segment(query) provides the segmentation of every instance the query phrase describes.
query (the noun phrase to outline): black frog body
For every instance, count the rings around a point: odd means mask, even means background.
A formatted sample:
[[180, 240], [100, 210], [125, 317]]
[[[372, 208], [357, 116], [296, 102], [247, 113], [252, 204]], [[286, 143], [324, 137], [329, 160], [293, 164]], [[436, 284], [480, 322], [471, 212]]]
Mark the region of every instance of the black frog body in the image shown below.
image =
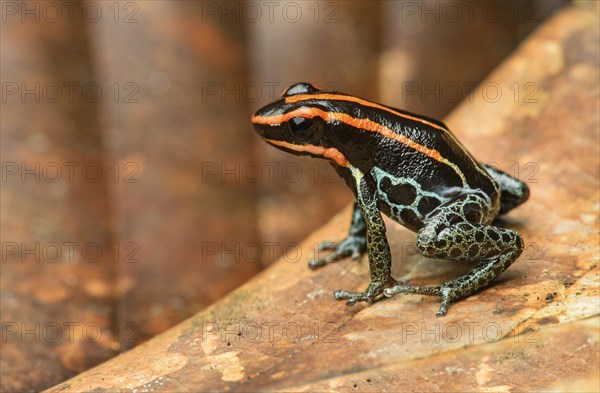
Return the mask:
[[[490, 225], [493, 219], [528, 199], [529, 191], [525, 184], [502, 172], [477, 162], [442, 122], [344, 94], [320, 91], [308, 83], [298, 83], [288, 88], [280, 99], [260, 109], [252, 118], [255, 129], [268, 143], [289, 153], [328, 159], [356, 196], [349, 236], [339, 243], [323, 242], [319, 248], [334, 250], [327, 257], [311, 261], [309, 266], [315, 268], [351, 255], [356, 258], [367, 250], [372, 281], [364, 293], [354, 293], [341, 290], [334, 293], [337, 299], [346, 299], [350, 305], [358, 301], [374, 301], [381, 293], [391, 297], [396, 293], [416, 293], [440, 296], [443, 300], [437, 315], [445, 315], [450, 301], [467, 296], [486, 286], [517, 259], [524, 247], [519, 233]], [[468, 274], [434, 287], [410, 286], [402, 282], [394, 282], [390, 275], [391, 259], [381, 212], [418, 234], [417, 245], [423, 255], [433, 258], [480, 262]]]

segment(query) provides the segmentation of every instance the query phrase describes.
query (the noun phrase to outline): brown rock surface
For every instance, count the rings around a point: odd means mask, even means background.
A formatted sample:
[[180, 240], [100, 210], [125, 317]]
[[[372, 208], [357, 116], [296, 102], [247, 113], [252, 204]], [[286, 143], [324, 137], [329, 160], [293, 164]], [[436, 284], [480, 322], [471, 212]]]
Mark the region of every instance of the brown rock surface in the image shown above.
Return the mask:
[[[562, 11], [534, 34], [486, 80], [499, 86], [502, 93], [498, 99], [477, 90], [472, 103], [466, 102], [447, 119], [449, 125], [478, 159], [494, 162], [505, 170], [519, 169], [518, 176], [530, 184], [532, 199], [505, 218], [505, 225], [520, 230], [528, 246], [522, 256], [491, 288], [451, 306], [446, 318], [435, 318], [439, 299], [417, 296], [400, 296], [371, 305], [348, 307], [332, 299], [333, 289], [363, 289], [368, 281], [366, 257], [358, 263], [346, 261], [312, 272], [302, 263], [290, 263], [282, 260], [217, 303], [184, 322], [136, 348], [55, 387], [51, 392], [108, 391], [133, 389], [159, 391], [246, 391], [269, 390], [294, 391], [332, 390], [337, 391], [423, 391], [470, 390], [499, 391], [532, 390], [598, 390], [599, 269], [598, 262], [598, 178], [599, 37], [597, 4], [588, 3]], [[457, 275], [465, 267], [419, 258], [412, 247], [415, 235], [388, 221], [396, 278], [411, 278], [416, 283], [435, 283]], [[306, 260], [311, 257], [308, 246], [323, 238], [341, 238], [348, 228], [348, 208], [306, 240], [302, 249]], [[511, 86], [522, 93], [516, 98]]]

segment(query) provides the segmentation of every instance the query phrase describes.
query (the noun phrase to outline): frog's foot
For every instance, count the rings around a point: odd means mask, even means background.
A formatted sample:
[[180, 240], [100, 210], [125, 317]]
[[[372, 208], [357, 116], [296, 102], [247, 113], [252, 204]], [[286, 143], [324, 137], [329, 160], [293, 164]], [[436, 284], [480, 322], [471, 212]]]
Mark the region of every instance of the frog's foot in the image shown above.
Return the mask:
[[338, 261], [348, 256], [351, 256], [353, 260], [357, 260], [362, 254], [366, 252], [366, 237], [362, 236], [350, 235], [338, 243], [330, 241], [321, 242], [318, 246], [318, 251], [324, 251], [328, 250], [333, 252], [322, 258], [311, 260], [308, 265], [312, 270], [330, 263]]
[[338, 290], [334, 292], [334, 296], [336, 300], [347, 300], [346, 305], [351, 306], [355, 304], [356, 302], [360, 301], [371, 302], [372, 298], [365, 292], [362, 293], [358, 292], [351, 292], [343, 290]]
[[[353, 292], [342, 290], [338, 290], [334, 292], [334, 296], [336, 300], [347, 300], [346, 305], [351, 306], [357, 302], [362, 301], [372, 303], [381, 299], [383, 294], [385, 285], [391, 284], [395, 282], [390, 276], [385, 283], [377, 283], [371, 282], [365, 292]], [[403, 280], [398, 283], [407, 283]]]
[[444, 285], [432, 287], [422, 286], [410, 286], [400, 281], [396, 286], [385, 289], [383, 292], [386, 297], [392, 297], [396, 294], [401, 293], [421, 294], [423, 295], [438, 296], [442, 298], [442, 301], [439, 309], [436, 314], [438, 316], [446, 316], [448, 306], [451, 301], [460, 297], [461, 296], [456, 296], [450, 288], [444, 288]]
[[436, 315], [440, 317], [445, 316], [450, 302], [467, 297], [473, 294], [488, 285], [493, 279], [507, 268], [520, 254], [522, 247], [522, 242], [519, 235], [514, 232], [510, 232], [506, 229], [507, 233], [512, 233], [519, 246], [515, 251], [504, 254], [490, 260], [485, 260], [481, 262], [467, 274], [434, 287], [420, 286], [412, 286], [400, 284], [393, 287], [387, 288], [383, 291], [384, 296], [391, 297], [398, 293], [408, 293], [435, 296], [441, 297], [441, 303]]

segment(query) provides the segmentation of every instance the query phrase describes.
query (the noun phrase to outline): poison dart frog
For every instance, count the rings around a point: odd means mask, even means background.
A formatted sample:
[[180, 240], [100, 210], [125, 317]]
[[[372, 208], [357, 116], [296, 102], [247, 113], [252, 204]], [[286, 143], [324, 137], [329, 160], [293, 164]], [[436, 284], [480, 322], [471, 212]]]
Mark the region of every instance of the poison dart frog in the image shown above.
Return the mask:
[[[515, 231], [492, 225], [493, 219], [528, 200], [529, 190], [526, 184], [499, 170], [477, 161], [442, 122], [342, 93], [321, 91], [309, 83], [296, 83], [287, 88], [279, 99], [258, 110], [251, 119], [257, 133], [268, 143], [291, 154], [328, 159], [353, 192], [355, 198], [348, 237], [337, 243], [328, 241], [320, 243], [318, 251], [331, 250], [329, 255], [309, 262], [309, 267], [317, 268], [350, 256], [357, 260], [364, 252], [368, 254], [370, 283], [364, 292], [334, 291], [334, 298], [346, 300], [348, 305], [361, 301], [371, 302], [400, 293], [406, 293], [439, 296], [442, 301], [436, 316], [445, 316], [450, 302], [467, 297], [487, 286], [518, 258], [524, 247], [521, 235]], [[417, 234], [416, 244], [422, 255], [430, 258], [477, 263], [468, 273], [436, 286], [413, 286], [404, 281], [395, 281], [391, 275], [391, 255], [382, 213]]]

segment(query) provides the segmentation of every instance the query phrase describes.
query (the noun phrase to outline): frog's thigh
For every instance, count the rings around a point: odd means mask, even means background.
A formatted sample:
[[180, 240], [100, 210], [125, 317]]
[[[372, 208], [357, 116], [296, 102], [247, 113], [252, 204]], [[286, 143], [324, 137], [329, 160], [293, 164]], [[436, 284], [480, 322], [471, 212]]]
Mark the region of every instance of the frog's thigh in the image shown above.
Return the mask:
[[482, 224], [482, 222], [489, 222], [489, 208], [485, 199], [478, 195], [471, 194], [462, 196], [451, 202], [442, 205], [432, 212], [425, 222], [424, 226], [419, 232], [417, 238], [417, 245], [424, 256], [435, 258], [463, 261], [476, 261], [498, 255], [502, 250], [502, 237], [497, 228]]

